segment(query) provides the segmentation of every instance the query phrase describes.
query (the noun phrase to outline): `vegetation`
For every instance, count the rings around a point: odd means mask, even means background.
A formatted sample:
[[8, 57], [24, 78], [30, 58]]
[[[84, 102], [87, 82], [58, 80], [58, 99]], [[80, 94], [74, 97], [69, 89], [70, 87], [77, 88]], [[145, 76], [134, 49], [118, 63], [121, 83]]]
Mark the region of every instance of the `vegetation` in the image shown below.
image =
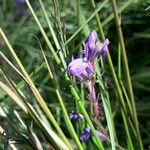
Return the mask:
[[[103, 149], [121, 150], [125, 149], [130, 150], [136, 150], [149, 149], [150, 143], [150, 114], [149, 110], [150, 104], [149, 100], [150, 82], [150, 56], [149, 52], [150, 24], [150, 8], [148, 0], [105, 0], [101, 1], [93, 0], [61, 0], [63, 1], [55, 0], [35, 0], [31, 1], [27, 0], [18, 0], [14, 1], [8, 0], [4, 0], [0, 2], [0, 102], [0, 149], [27, 150], [34, 149], [39, 150], [58, 149], [69, 150], [78, 149], [82, 150]], [[95, 77], [94, 81], [90, 78], [86, 81], [71, 75], [67, 72], [67, 66], [75, 59], [84, 57], [83, 51], [86, 37], [95, 29], [101, 42], [109, 39], [108, 49], [106, 58], [101, 55], [96, 57], [93, 65], [95, 69], [94, 75]], [[98, 115], [93, 116], [94, 108], [89, 84], [93, 82], [98, 102]], [[101, 138], [103, 134], [106, 138]]]

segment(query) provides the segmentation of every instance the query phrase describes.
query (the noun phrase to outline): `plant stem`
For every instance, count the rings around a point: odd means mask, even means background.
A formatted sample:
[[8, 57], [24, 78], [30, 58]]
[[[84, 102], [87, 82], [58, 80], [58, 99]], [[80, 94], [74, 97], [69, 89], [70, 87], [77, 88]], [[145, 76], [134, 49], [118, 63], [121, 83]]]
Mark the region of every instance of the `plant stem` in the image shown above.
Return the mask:
[[68, 127], [70, 130], [70, 132], [78, 146], [79, 150], [83, 150], [83, 148], [76, 133], [70, 120], [65, 106], [63, 101], [62, 96], [60, 93], [60, 89], [59, 84], [57, 78], [57, 76], [53, 70], [53, 74], [50, 66], [48, 63], [48, 61], [46, 57], [42, 48], [41, 46], [41, 48], [44, 59], [46, 63], [47, 68], [49, 73], [49, 75], [53, 83], [54, 87], [56, 93], [61, 106], [62, 110], [64, 114], [64, 118]]
[[[44, 15], [45, 18], [47, 23], [52, 36], [55, 44], [58, 52], [61, 60], [64, 68], [66, 68], [66, 63], [62, 52], [61, 47], [56, 36], [55, 32], [53, 28], [50, 20], [44, 6], [42, 1], [40, 0], [39, 1], [39, 2], [43, 11]], [[48, 44], [51, 45], [49, 40], [47, 44], [48, 46]], [[40, 27], [41, 32], [42, 34], [42, 30]], [[44, 33], [43, 36], [44, 38]]]
[[[83, 114], [87, 122], [87, 123], [91, 129], [94, 136], [94, 138], [96, 141], [97, 145], [100, 150], [104, 150], [104, 148], [100, 139], [96, 134], [95, 131], [95, 129], [91, 120], [83, 104], [81, 99], [78, 94], [76, 90], [71, 83], [70, 86], [71, 91], [75, 98], [77, 103], [78, 103], [79, 106], [81, 111]], [[67, 75], [66, 73], [66, 79], [69, 83], [70, 81], [70, 80]]]
[[39, 21], [39, 20], [36, 15], [29, 1], [30, 0], [26, 0], [26, 4], [27, 4], [35, 20], [43, 36], [47, 44], [47, 45], [54, 57], [54, 59], [55, 59], [57, 64], [60, 64], [60, 60], [55, 51], [47, 36], [40, 22]]
[[128, 60], [127, 59], [125, 46], [124, 41], [123, 35], [121, 27], [121, 22], [119, 18], [118, 12], [117, 5], [115, 0], [111, 0], [111, 3], [112, 5], [115, 18], [116, 25], [119, 39], [120, 44], [122, 52], [122, 59], [124, 67], [127, 83], [127, 87], [131, 101], [134, 117], [133, 120], [135, 121], [135, 125], [138, 137], [137, 136], [138, 140], [138, 143], [140, 147], [140, 149], [143, 149], [142, 142], [141, 140], [140, 133], [138, 125], [137, 113], [136, 110], [134, 96], [132, 86], [130, 75], [128, 64]]
[[25, 78], [25, 80], [27, 83], [29, 87], [37, 102], [42, 109], [45, 114], [46, 114], [48, 118], [52, 123], [53, 124], [60, 135], [61, 137], [70, 149], [73, 149], [70, 143], [59, 126], [50, 110], [49, 109], [41, 95], [37, 89], [35, 85], [26, 71], [19, 58], [16, 54], [14, 50], [9, 42], [2, 29], [0, 27], [0, 33], [2, 36], [7, 45], [9, 50], [11, 53], [13, 57], [17, 63], [22, 73]]
[[[108, 49], [107, 56], [107, 60], [109, 64], [110, 70], [111, 70], [114, 81], [116, 88], [117, 92], [120, 102], [122, 109], [121, 107], [122, 115], [123, 119], [126, 130], [126, 133], [128, 138], [127, 138], [130, 144], [130, 147], [132, 147], [132, 144], [130, 135], [128, 131], [129, 131], [127, 123], [126, 124], [127, 116], [127, 111], [126, 107], [122, 93], [117, 77], [115, 73], [114, 67], [112, 62], [111, 57], [109, 53], [109, 51]], [[102, 26], [102, 24], [99, 18], [98, 13], [96, 18], [97, 22], [100, 32], [102, 39], [103, 40], [105, 40], [105, 37], [104, 32]], [[91, 0], [92, 5], [95, 10], [96, 4], [95, 6], [95, 1], [93, 0]], [[124, 115], [126, 118], [126, 119], [124, 119]]]
[[74, 33], [64, 44], [66, 45], [71, 42], [72, 39], [82, 30], [85, 26], [97, 13], [107, 4], [108, 0], [104, 0], [92, 14], [86, 21], [85, 23], [80, 26], [80, 28], [78, 28], [78, 30], [74, 32]]

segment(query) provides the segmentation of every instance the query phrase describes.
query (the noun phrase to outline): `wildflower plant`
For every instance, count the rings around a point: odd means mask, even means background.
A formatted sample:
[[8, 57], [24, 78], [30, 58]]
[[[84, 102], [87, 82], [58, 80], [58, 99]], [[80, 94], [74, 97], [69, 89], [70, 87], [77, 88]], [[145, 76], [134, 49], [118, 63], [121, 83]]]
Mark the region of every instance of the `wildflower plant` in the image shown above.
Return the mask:
[[[28, 45], [28, 50], [24, 51], [17, 51], [17, 46], [10, 40], [11, 35], [7, 35], [8, 33], [4, 24], [0, 29], [2, 48], [0, 55], [0, 120], [0, 132], [2, 139], [0, 137], [0, 147], [6, 148], [17, 149], [24, 147], [27, 149], [35, 149], [40, 150], [45, 149], [78, 150], [98, 149], [102, 150], [107, 149], [117, 150], [118, 149], [136, 149], [143, 150], [143, 145], [140, 132], [131, 80], [126, 53], [125, 44], [121, 27], [119, 15], [130, 3], [123, 2], [126, 7], [117, 8], [116, 0], [105, 0], [96, 5], [94, 0], [91, 0], [91, 2], [76, 0], [76, 6], [73, 2], [61, 4], [63, 3], [57, 0], [52, 0], [52, 2], [39, 0], [36, 4], [28, 0], [16, 0], [17, 7], [20, 13], [27, 17], [21, 18], [20, 24], [28, 27], [25, 29], [21, 26], [23, 33], [18, 32], [19, 40], [23, 37], [26, 37], [24, 40], [30, 39]], [[118, 41], [119, 45], [118, 52], [118, 69], [116, 72], [110, 53], [113, 53], [112, 48], [112, 42], [108, 32], [105, 38], [106, 33], [104, 29], [112, 19], [115, 19], [117, 29]], [[111, 15], [106, 17], [101, 23], [101, 14], [106, 7], [109, 7], [112, 6]], [[37, 60], [38, 65], [33, 69], [34, 60], [32, 50], [39, 54], [40, 61]], [[108, 73], [112, 80], [111, 87], [108, 89], [105, 82], [105, 77]], [[85, 15], [82, 6], [87, 5], [91, 10]], [[68, 11], [72, 17], [77, 19], [71, 19], [64, 15]], [[34, 30], [32, 39], [29, 34], [25, 36], [26, 31], [31, 32]], [[24, 42], [16, 41], [17, 44], [24, 45]], [[122, 69], [124, 70], [126, 76], [122, 76]], [[28, 54], [31, 54], [32, 59], [28, 59]], [[75, 54], [80, 54], [71, 60]], [[63, 4], [67, 9], [63, 11]], [[76, 10], [72, 15], [72, 9]], [[71, 22], [71, 30], [68, 22]], [[77, 28], [74, 24], [78, 24]], [[29, 29], [32, 24], [33, 26]]]
[[74, 76], [84, 81], [87, 85], [90, 93], [90, 97], [93, 107], [93, 115], [94, 117], [98, 117], [101, 109], [99, 105], [99, 100], [96, 95], [95, 86], [96, 78], [95, 65], [95, 61], [98, 56], [104, 57], [105, 56], [106, 56], [108, 48], [109, 41], [107, 38], [104, 42], [100, 42], [96, 31], [94, 29], [88, 36], [85, 41], [84, 45], [83, 56], [84, 54], [83, 58], [78, 58], [74, 60], [68, 65], [67, 69], [67, 73], [72, 76]]

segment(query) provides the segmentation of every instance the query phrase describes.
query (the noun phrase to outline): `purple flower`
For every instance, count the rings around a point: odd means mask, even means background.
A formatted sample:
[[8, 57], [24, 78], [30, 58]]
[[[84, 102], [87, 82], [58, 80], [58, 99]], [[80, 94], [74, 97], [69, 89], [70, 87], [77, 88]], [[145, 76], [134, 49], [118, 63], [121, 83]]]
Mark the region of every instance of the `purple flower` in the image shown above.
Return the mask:
[[70, 113], [69, 116], [70, 119], [83, 119], [85, 117], [83, 115], [78, 113], [79, 112], [74, 112], [74, 111]]
[[97, 33], [94, 29], [89, 35], [85, 41], [84, 49], [85, 51], [85, 57], [86, 57], [88, 61], [92, 61], [94, 59], [99, 55], [102, 55], [104, 58], [106, 54], [108, 50], [108, 48], [109, 41], [107, 38], [104, 42], [100, 42], [99, 38], [98, 37]]
[[[87, 140], [92, 136], [91, 129], [88, 127], [86, 127], [83, 132], [81, 136], [80, 137], [81, 142], [82, 141], [86, 141]], [[108, 140], [108, 137], [103, 133], [97, 130], [96, 129], [96, 134], [103, 140]]]
[[23, 5], [25, 2], [25, 0], [16, 0], [16, 3], [19, 5]]
[[86, 58], [82, 59], [83, 58], [79, 58], [74, 60], [68, 65], [67, 72], [69, 75], [77, 77], [84, 80], [88, 80], [92, 75], [94, 72], [93, 66], [91, 62], [87, 61], [87, 60]]
[[86, 127], [83, 132], [81, 136], [80, 135], [80, 140], [83, 141], [85, 141], [89, 139], [91, 135], [91, 129], [88, 127]]
[[17, 7], [19, 12], [20, 12], [21, 15], [26, 16], [28, 15], [28, 12], [26, 8], [25, 7], [25, 0], [16, 0]]
[[96, 134], [103, 140], [108, 140], [108, 138], [105, 134], [100, 131], [96, 130]]

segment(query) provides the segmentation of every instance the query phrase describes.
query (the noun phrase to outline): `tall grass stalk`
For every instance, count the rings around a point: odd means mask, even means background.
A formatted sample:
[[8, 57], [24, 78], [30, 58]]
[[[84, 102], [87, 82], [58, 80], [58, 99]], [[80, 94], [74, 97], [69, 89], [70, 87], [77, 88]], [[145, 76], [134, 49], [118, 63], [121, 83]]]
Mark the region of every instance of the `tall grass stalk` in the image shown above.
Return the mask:
[[[128, 136], [127, 140], [130, 146], [130, 148], [133, 148], [133, 146], [130, 133], [129, 132], [129, 128], [127, 122], [127, 112], [124, 99], [122, 93], [117, 77], [115, 73], [113, 65], [110, 54], [109, 53], [108, 51], [107, 55], [107, 59], [112, 73], [113, 77], [116, 87], [117, 92], [119, 97], [120, 103], [121, 101], [122, 111], [121, 110], [123, 118], [126, 131], [127, 136]], [[102, 39], [103, 41], [105, 38], [105, 37], [101, 22], [99, 18], [98, 13], [96, 18], [99, 28]], [[92, 5], [95, 9], [95, 6], [96, 8], [94, 0], [91, 0]]]
[[2, 76], [4, 78], [11, 88], [10, 88], [2, 82], [0, 82], [0, 88], [4, 90], [15, 102], [16, 103], [24, 110], [24, 112], [32, 116], [33, 119], [39, 126], [44, 132], [48, 138], [49, 140], [49, 141], [53, 142], [56, 147], [58, 147], [56, 144], [60, 145], [59, 146], [60, 147], [64, 149], [64, 150], [69, 149], [65, 143], [57, 136], [57, 134], [52, 131], [53, 130], [48, 127], [48, 126], [41, 118], [36, 112], [34, 108], [29, 104], [28, 100], [21, 91], [20, 91], [15, 87], [17, 87], [9, 77], [7, 77], [7, 76], [1, 69], [0, 73]]
[[[65, 61], [64, 56], [62, 53], [61, 47], [59, 43], [53, 28], [50, 20], [44, 6], [42, 1], [40, 0], [39, 1], [39, 2], [43, 11], [44, 15], [45, 18], [47, 23], [52, 36], [55, 44], [58, 52], [61, 59], [62, 64], [63, 64], [64, 69], [66, 69], [67, 66]], [[51, 41], [47, 42], [51, 45], [50, 42]], [[42, 31], [40, 27], [41, 33]], [[44, 33], [43, 36], [45, 36]], [[37, 20], [36, 22], [38, 23]]]
[[56, 121], [49, 109], [43, 99], [39, 92], [35, 86], [33, 82], [23, 66], [15, 52], [9, 42], [1, 28], [0, 27], [0, 32], [6, 43], [9, 49], [18, 65], [20, 69], [25, 77], [27, 81], [28, 86], [29, 84], [30, 89], [35, 97], [35, 98], [37, 101], [39, 105], [43, 110], [49, 119], [53, 124], [59, 133], [60, 135], [69, 147], [71, 150], [72, 148], [72, 147], [68, 140], [67, 139], [59, 126]]
[[[72, 92], [74, 95], [76, 99], [78, 104], [79, 104], [79, 106], [83, 113], [89, 125], [90, 126], [94, 136], [98, 144], [98, 147], [102, 149], [103, 149], [103, 147], [100, 140], [96, 134], [94, 128], [94, 127], [87, 112], [86, 111], [82, 102], [81, 101], [80, 99], [79, 101], [80, 98], [75, 89], [72, 85], [70, 85]], [[32, 8], [32, 7], [28, 1], [27, 2], [27, 6], [28, 4], [30, 11], [31, 9], [32, 14], [36, 21], [36, 22], [38, 25], [40, 29], [41, 33], [43, 33], [43, 29], [41, 25], [38, 24], [40, 24], [37, 17], [36, 16], [33, 9]], [[44, 33], [43, 36], [46, 40], [48, 38], [47, 36], [46, 38]], [[69, 81], [71, 80], [66, 76], [66, 80]], [[46, 19], [47, 17], [47, 22], [49, 22], [47, 16]], [[62, 68], [61, 71], [64, 71]], [[49, 44], [50, 40], [49, 42], [46, 44]]]
[[111, 2], [115, 18], [115, 19], [117, 30], [119, 40], [121, 49], [122, 51], [122, 59], [124, 67], [127, 83], [128, 93], [129, 91], [129, 96], [130, 98], [133, 111], [134, 118], [133, 119], [136, 129], [137, 133], [137, 137], [140, 150], [141, 149], [143, 149], [142, 143], [139, 130], [137, 116], [135, 103], [133, 91], [132, 86], [130, 75], [128, 64], [128, 60], [127, 59], [125, 45], [122, 31], [121, 26], [121, 20], [119, 18], [118, 11], [117, 7], [116, 0], [111, 0]]
[[47, 66], [47, 67], [49, 74], [50, 77], [53, 83], [55, 90], [56, 93], [61, 106], [62, 110], [64, 114], [65, 115], [63, 115], [66, 122], [66, 124], [70, 130], [70, 132], [78, 146], [79, 149], [82, 150], [83, 150], [83, 148], [76, 133], [70, 120], [65, 106], [63, 101], [62, 96], [60, 93], [60, 88], [58, 82], [56, 78], [56, 74], [54, 74], [54, 70], [52, 73], [52, 71], [49, 64], [48, 65], [48, 61], [46, 57], [42, 48], [41, 48], [44, 59]]
[[99, 4], [97, 8], [88, 19], [87, 19], [85, 23], [80, 26], [77, 30], [78, 31], [75, 31], [73, 35], [68, 39], [67, 40], [65, 43], [65, 45], [69, 44], [78, 33], [84, 28], [87, 23], [91, 21], [91, 19], [93, 19], [96, 14], [107, 4], [109, 0], [104, 0], [103, 2]]

